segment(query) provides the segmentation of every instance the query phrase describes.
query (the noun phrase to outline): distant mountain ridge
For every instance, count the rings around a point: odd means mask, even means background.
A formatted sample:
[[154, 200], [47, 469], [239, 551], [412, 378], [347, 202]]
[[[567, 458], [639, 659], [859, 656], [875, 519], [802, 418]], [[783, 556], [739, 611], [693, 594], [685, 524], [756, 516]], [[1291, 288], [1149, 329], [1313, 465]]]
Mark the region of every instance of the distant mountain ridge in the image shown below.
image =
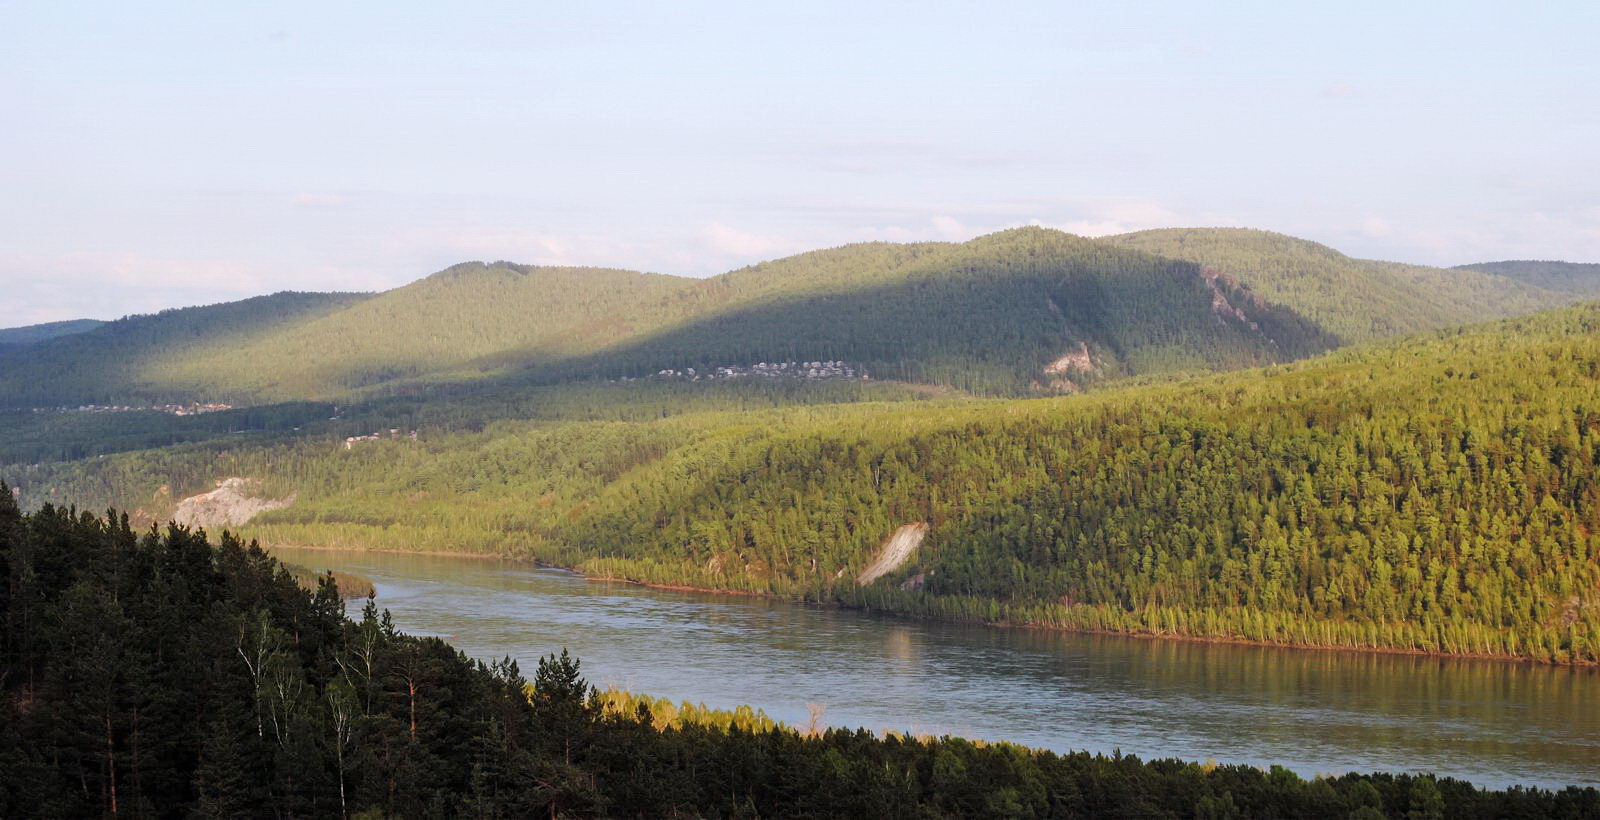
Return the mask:
[[1458, 266], [1455, 270], [1467, 270], [1487, 273], [1521, 281], [1540, 288], [1587, 298], [1600, 296], [1600, 263], [1576, 263], [1561, 261], [1511, 260]]
[[371, 294], [285, 292], [227, 303], [169, 310], [154, 314], [129, 316], [83, 332], [45, 340], [26, 347], [0, 348], [0, 403], [14, 408], [137, 400], [146, 401], [187, 401], [209, 397], [210, 385], [184, 381], [173, 373], [174, 363], [213, 347], [239, 344], [254, 336], [369, 299]]
[[275, 399], [336, 398], [370, 386], [428, 377], [469, 379], [514, 366], [529, 366], [606, 345], [694, 310], [695, 298], [688, 290], [697, 280], [617, 269], [531, 266], [501, 261], [461, 263], [399, 288], [240, 345], [214, 348], [172, 364], [187, 382], [216, 384], [229, 395]]
[[1478, 269], [1447, 269], [1352, 258], [1322, 244], [1266, 231], [1240, 228], [1174, 228], [1143, 231], [1102, 238], [1102, 242], [1203, 264], [1229, 274], [1268, 299], [1294, 309], [1351, 343], [1518, 315], [1574, 302], [1569, 294], [1545, 289], [1535, 283]]
[[1042, 228], [1020, 228], [982, 236], [964, 243], [870, 244], [846, 246], [764, 263], [704, 281], [703, 289], [725, 292], [727, 302], [713, 313], [570, 363], [559, 374], [635, 375], [669, 367], [706, 367], [745, 362], [821, 359], [860, 362], [879, 377], [943, 384], [994, 395], [1068, 391], [1113, 377], [1187, 370], [1228, 369], [1297, 358], [1330, 348], [1336, 340], [1292, 311], [1269, 303], [1230, 279], [1209, 274], [1196, 264], [1113, 248], [1088, 239]]
[[[0, 393], [35, 404], [112, 398], [200, 398], [241, 403], [306, 399], [339, 400], [412, 385], [509, 377], [547, 381], [640, 377], [664, 369], [755, 364], [762, 361], [846, 360], [865, 364], [874, 375], [1004, 394], [1072, 390], [1114, 377], [1181, 370], [1226, 369], [1293, 359], [1326, 349], [1337, 341], [1305, 319], [1189, 262], [1119, 249], [1056, 231], [1026, 227], [959, 243], [866, 243], [801, 254], [701, 280], [611, 269], [526, 266], [508, 262], [464, 263], [389, 292], [299, 310], [279, 321], [254, 322], [250, 329], [194, 324], [203, 314], [176, 312], [90, 333], [82, 344], [55, 343], [40, 349], [56, 370], [98, 375], [51, 388]], [[143, 327], [166, 345], [146, 345], [136, 366], [107, 366], [101, 341]], [[38, 365], [19, 357], [0, 357], [0, 386], [40, 383]], [[162, 323], [184, 328], [162, 336]]]
[[1065, 392], [1127, 376], [1236, 368], [1293, 360], [1342, 344], [1517, 314], [1573, 301], [1578, 297], [1496, 274], [1352, 259], [1322, 245], [1273, 233], [1240, 229], [1172, 229], [1090, 239], [1042, 228], [1018, 228], [962, 242], [862, 243], [799, 254], [700, 279], [605, 268], [532, 266], [503, 261], [461, 263], [407, 285], [377, 294], [285, 294], [120, 320], [77, 334], [36, 342], [25, 355], [0, 347], [0, 406], [22, 407], [99, 402], [223, 401], [240, 405], [306, 400], [338, 402], [439, 388], [636, 378], [655, 373], [790, 361], [843, 361], [863, 366], [871, 376], [954, 387], [991, 396]]
[[55, 338], [88, 331], [107, 323], [101, 320], [87, 319], [78, 319], [52, 322], [9, 328], [0, 329], [0, 346], [9, 345], [29, 345]]

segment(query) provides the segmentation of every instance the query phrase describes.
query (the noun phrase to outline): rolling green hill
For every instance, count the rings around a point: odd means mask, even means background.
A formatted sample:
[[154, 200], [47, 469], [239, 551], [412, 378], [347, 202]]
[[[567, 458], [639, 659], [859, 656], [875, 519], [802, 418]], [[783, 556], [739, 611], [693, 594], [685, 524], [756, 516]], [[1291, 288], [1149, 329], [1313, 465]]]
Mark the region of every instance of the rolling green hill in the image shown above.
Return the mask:
[[363, 387], [422, 379], [471, 379], [512, 366], [527, 366], [581, 354], [695, 311], [700, 303], [691, 279], [608, 269], [522, 266], [506, 262], [473, 262], [455, 266], [418, 281], [279, 332], [173, 360], [166, 370], [176, 382], [215, 385], [226, 394], [269, 400], [345, 398]]
[[[1463, 330], [1447, 330], [1269, 368], [1044, 399], [865, 403], [604, 421], [502, 421], [477, 431], [422, 430], [419, 439], [372, 441], [348, 449], [325, 434], [237, 444], [217, 442], [15, 470], [25, 505], [64, 498], [136, 508], [157, 519], [178, 499], [230, 476], [260, 477], [265, 494], [298, 499], [251, 522], [248, 533], [276, 543], [513, 554], [628, 579], [782, 595], [928, 615], [1135, 633], [1600, 663], [1600, 305], [1585, 305]], [[892, 531], [926, 523], [926, 539], [905, 564], [864, 587], [854, 581]]]
[[80, 319], [45, 323], [19, 327], [0, 329], [0, 346], [11, 345], [27, 345], [59, 337], [85, 332], [105, 324], [102, 320]]
[[[720, 367], [746, 369], [763, 362], [843, 361], [858, 374], [1013, 396], [1070, 391], [1130, 376], [1238, 368], [1297, 359], [1337, 345], [1533, 311], [1579, 299], [1588, 275], [1580, 265], [1537, 274], [1521, 262], [1517, 276], [1352, 259], [1324, 246], [1276, 234], [1242, 229], [1172, 229], [1090, 240], [1043, 228], [1021, 228], [958, 243], [864, 243], [805, 253], [700, 280], [611, 269], [468, 262], [379, 295], [285, 294], [129, 318], [49, 339], [40, 335], [73, 327], [0, 330], [0, 407], [213, 402], [247, 405], [301, 401], [355, 402], [390, 396], [449, 396], [579, 381], [633, 379], [667, 370], [704, 376]], [[32, 339], [26, 351], [2, 341]]]
[[1446, 269], [1352, 258], [1320, 244], [1266, 231], [1234, 228], [1152, 229], [1098, 240], [1108, 244], [1191, 261], [1225, 272], [1267, 299], [1297, 311], [1348, 342], [1357, 342], [1532, 312], [1577, 301], [1570, 293], [1546, 290], [1534, 281], [1495, 275], [1498, 271]]
[[1457, 270], [1470, 270], [1517, 280], [1546, 290], [1588, 298], [1600, 297], [1600, 263], [1575, 263], [1559, 261], [1516, 260], [1458, 266]]
[[216, 349], [242, 346], [255, 337], [298, 325], [363, 301], [367, 294], [283, 292], [229, 303], [163, 311], [156, 314], [130, 316], [83, 332], [41, 341], [25, 348], [0, 349], [0, 407], [27, 407], [87, 404], [211, 401], [218, 397], [212, 385], [200, 380], [185, 379], [176, 364]]
[[[782, 592], [908, 612], [1094, 629], [1308, 644], [1509, 656], [1586, 664], [1600, 660], [1600, 306], [1593, 305], [1280, 368], [1086, 397], [912, 413], [900, 407], [843, 424], [783, 425], [683, 446], [649, 467], [610, 483], [577, 520], [555, 529], [592, 572], [640, 579]], [[864, 589], [850, 582], [893, 530], [912, 521], [929, 524], [926, 546], [906, 566]]]
[[[862, 244], [803, 254], [700, 280], [606, 269], [530, 267], [505, 262], [464, 264], [376, 296], [277, 311], [256, 301], [151, 317], [40, 345], [38, 360], [0, 357], [0, 385], [33, 385], [8, 395], [8, 404], [62, 404], [130, 397], [253, 403], [302, 400], [349, 400], [452, 384], [540, 383], [645, 376], [664, 369], [747, 367], [765, 361], [848, 361], [877, 375], [1002, 394], [1068, 390], [1123, 375], [1239, 367], [1288, 360], [1329, 348], [1336, 339], [1290, 310], [1268, 303], [1225, 276], [1210, 275], [1192, 263], [1127, 251], [1059, 232], [1033, 228], [1002, 232], [965, 243]], [[232, 310], [239, 324], [224, 338], [200, 321]], [[147, 336], [131, 360], [120, 342], [137, 329]], [[42, 368], [70, 376], [47, 383]]]
[[552, 369], [559, 376], [637, 376], [669, 368], [707, 369], [760, 362], [834, 360], [861, 363], [875, 376], [946, 385], [988, 394], [1068, 391], [1113, 377], [1184, 370], [1228, 369], [1294, 359], [1332, 347], [1335, 339], [1293, 312], [1268, 303], [1226, 278], [1208, 276], [1195, 264], [1112, 248], [1057, 231], [1024, 227], [960, 243], [847, 246], [747, 268], [708, 281], [701, 287], [726, 294], [726, 301], [713, 312]]

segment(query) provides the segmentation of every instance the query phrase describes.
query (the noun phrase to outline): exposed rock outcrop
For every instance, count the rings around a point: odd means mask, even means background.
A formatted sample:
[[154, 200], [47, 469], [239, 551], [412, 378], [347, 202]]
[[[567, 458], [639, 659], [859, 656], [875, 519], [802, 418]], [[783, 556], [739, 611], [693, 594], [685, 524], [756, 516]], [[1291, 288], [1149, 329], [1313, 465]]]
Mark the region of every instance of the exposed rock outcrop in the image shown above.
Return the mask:
[[1251, 306], [1258, 310], [1266, 308], [1265, 302], [1257, 295], [1241, 286], [1237, 280], [1214, 268], [1202, 267], [1201, 274], [1212, 294], [1211, 309], [1220, 320], [1232, 319], [1241, 323], [1260, 333], [1260, 327], [1240, 308], [1231, 303], [1227, 297], [1225, 289], [1238, 293], [1241, 298], [1248, 300]]
[[260, 480], [241, 477], [232, 477], [219, 481], [216, 489], [179, 500], [172, 518], [175, 523], [191, 527], [213, 529], [241, 525], [262, 512], [285, 507], [294, 502], [295, 495], [279, 499], [262, 497]]
[[1099, 368], [1095, 365], [1085, 342], [1080, 341], [1078, 350], [1064, 355], [1046, 365], [1043, 371], [1046, 375], [1060, 375], [1077, 372], [1088, 373], [1098, 372]]

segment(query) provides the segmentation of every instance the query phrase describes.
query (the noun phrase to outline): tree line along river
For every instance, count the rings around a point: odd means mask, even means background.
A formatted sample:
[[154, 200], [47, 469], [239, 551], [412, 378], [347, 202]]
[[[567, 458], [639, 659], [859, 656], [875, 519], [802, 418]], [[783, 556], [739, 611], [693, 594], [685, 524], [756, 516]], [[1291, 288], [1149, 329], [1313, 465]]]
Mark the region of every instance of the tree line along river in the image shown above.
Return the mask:
[[470, 656], [488, 659], [511, 655], [529, 673], [539, 656], [568, 647], [580, 659], [589, 682], [723, 708], [749, 704], [793, 725], [806, 723], [809, 704], [821, 705], [826, 725], [1001, 740], [1060, 751], [1080, 750], [1288, 767], [1304, 775], [1353, 771], [1429, 771], [1486, 785], [1600, 785], [1600, 678], [1593, 670], [1486, 661], [1208, 644], [919, 621], [754, 598], [700, 594], [590, 581], [573, 574], [517, 562], [478, 558], [277, 548], [274, 555], [309, 567], [358, 573], [375, 581], [379, 603], [405, 632], [443, 637]]

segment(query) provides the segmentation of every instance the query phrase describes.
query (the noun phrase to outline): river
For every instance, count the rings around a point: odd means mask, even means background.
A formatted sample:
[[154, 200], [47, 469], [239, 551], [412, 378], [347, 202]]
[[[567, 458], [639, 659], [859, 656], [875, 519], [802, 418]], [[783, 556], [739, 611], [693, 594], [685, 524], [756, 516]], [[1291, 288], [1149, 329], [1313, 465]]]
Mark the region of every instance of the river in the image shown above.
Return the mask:
[[822, 705], [827, 725], [1002, 740], [1061, 751], [1080, 750], [1288, 767], [1306, 776], [1354, 771], [1430, 771], [1486, 786], [1600, 784], [1600, 676], [1591, 670], [1413, 656], [1281, 649], [1088, 635], [919, 621], [744, 597], [679, 592], [591, 581], [570, 573], [502, 560], [381, 553], [279, 550], [274, 554], [309, 567], [357, 572], [375, 581], [379, 602], [405, 632], [443, 637], [470, 656], [483, 659], [512, 655], [530, 678], [539, 656], [567, 648], [580, 659], [589, 682], [725, 708], [747, 703], [793, 725], [806, 722], [809, 704]]

